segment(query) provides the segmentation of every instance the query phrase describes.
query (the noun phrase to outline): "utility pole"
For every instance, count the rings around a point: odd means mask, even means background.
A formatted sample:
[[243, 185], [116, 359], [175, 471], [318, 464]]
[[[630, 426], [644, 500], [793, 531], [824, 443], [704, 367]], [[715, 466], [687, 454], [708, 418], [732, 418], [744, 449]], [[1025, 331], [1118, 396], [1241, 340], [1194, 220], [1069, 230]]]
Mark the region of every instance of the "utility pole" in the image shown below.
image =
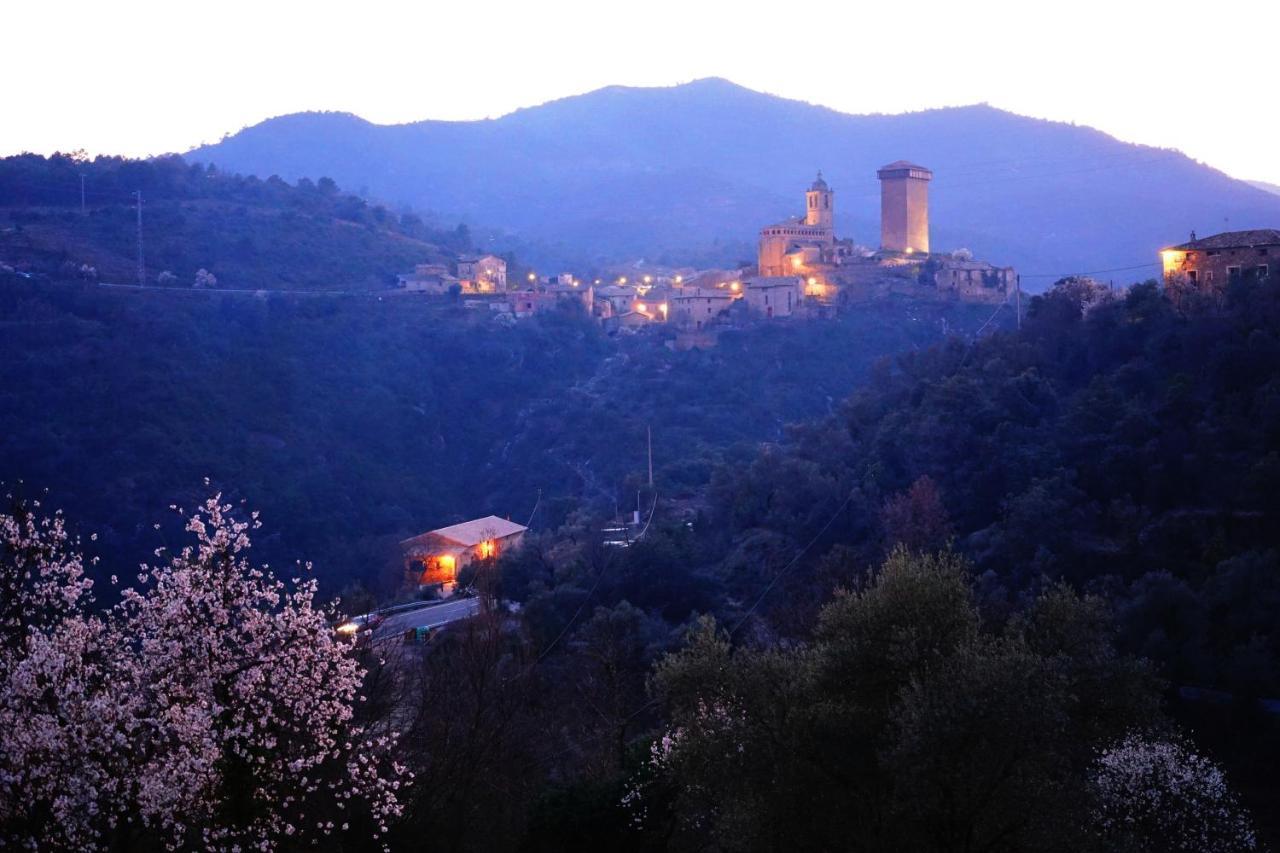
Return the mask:
[[1020, 330], [1022, 317], [1020, 302], [1021, 289], [1020, 284], [1020, 274], [1016, 275], [1015, 290], [1016, 316], [1017, 317], [1016, 324], [1017, 329]]
[[142, 222], [142, 195], [141, 190], [135, 190], [136, 204], [137, 228], [137, 252], [138, 274], [138, 284], [141, 286], [146, 284]]
[[85, 177], [84, 173], [80, 173], [80, 204], [82, 217], [86, 215], [85, 184]]
[[648, 456], [648, 484], [651, 490], [652, 490], [654, 484], [653, 475], [653, 462], [652, 447], [651, 426], [647, 426]]

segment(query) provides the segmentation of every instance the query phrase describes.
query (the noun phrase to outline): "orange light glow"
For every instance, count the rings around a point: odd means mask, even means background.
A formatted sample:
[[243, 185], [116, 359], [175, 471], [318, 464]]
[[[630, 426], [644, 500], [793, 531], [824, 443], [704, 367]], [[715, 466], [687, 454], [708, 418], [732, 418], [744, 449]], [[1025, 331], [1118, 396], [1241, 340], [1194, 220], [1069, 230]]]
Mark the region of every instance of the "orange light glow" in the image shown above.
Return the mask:
[[735, 292], [738, 292], [740, 289], [740, 283], [736, 281], [730, 283], [730, 289]]
[[495, 540], [485, 540], [480, 543], [479, 547], [480, 557], [483, 558], [490, 558], [496, 555], [497, 548]]

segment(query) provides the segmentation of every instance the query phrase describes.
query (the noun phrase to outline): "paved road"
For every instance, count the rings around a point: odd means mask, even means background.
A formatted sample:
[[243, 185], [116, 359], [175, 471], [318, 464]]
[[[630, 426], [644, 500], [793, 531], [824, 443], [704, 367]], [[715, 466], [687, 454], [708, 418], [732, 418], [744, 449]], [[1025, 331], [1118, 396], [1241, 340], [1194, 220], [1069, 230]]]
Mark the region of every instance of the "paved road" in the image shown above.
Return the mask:
[[385, 621], [375, 629], [373, 638], [376, 642], [401, 637], [406, 631], [416, 628], [431, 628], [438, 627], [473, 616], [480, 611], [480, 602], [478, 598], [463, 598], [425, 606], [414, 610], [398, 612], [388, 615]]

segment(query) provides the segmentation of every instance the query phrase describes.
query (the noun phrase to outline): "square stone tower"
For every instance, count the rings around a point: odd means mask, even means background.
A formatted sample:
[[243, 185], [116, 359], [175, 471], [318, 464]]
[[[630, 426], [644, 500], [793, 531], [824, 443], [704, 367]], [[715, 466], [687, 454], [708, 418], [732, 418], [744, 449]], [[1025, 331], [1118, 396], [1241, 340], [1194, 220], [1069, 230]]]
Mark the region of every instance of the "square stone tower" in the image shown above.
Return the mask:
[[897, 161], [879, 169], [877, 173], [881, 182], [882, 222], [881, 246], [883, 250], [907, 253], [929, 253], [928, 198], [928, 185], [933, 173], [927, 168], [904, 161]]

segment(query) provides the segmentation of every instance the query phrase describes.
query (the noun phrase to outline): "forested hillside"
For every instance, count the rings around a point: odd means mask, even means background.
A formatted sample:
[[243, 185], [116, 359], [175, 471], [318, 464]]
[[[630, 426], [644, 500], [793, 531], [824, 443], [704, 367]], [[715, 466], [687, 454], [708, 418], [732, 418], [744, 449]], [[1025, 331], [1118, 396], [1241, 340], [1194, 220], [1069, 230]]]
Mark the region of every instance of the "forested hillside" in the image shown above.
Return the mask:
[[[394, 755], [416, 775], [388, 837], [397, 848], [429, 836], [456, 850], [707, 849], [823, 848], [968, 850], [975, 842], [1013, 851], [1204, 849], [1251, 852], [1274, 837], [1280, 594], [1275, 483], [1280, 432], [1280, 289], [1273, 283], [1235, 283], [1223, 304], [1173, 307], [1153, 283], [1121, 294], [1074, 280], [1033, 301], [1021, 329], [939, 341], [940, 319], [974, 331], [990, 317], [940, 305], [890, 304], [829, 324], [770, 324], [725, 335], [715, 352], [672, 353], [650, 336], [611, 339], [571, 312], [508, 328], [449, 301], [103, 292], [90, 286], [54, 286], [5, 278], [0, 456], [19, 493], [47, 487], [108, 571], [182, 538], [162, 507], [197, 505], [208, 475], [242, 513], [264, 511], [252, 553], [279, 565], [310, 556], [328, 589], [392, 569], [400, 534], [483, 512], [524, 516], [545, 489], [527, 546], [464, 579], [522, 606], [447, 631], [394, 680], [371, 658], [361, 722], [403, 730]], [[602, 547], [600, 524], [636, 487], [655, 516], [647, 536], [628, 549]], [[656, 491], [641, 486], [643, 425], [655, 432]]]
[[821, 415], [856, 387], [883, 355], [941, 340], [944, 316], [951, 329], [974, 331], [991, 316], [988, 306], [890, 302], [837, 322], [751, 328], [725, 333], [714, 351], [673, 352], [662, 345], [662, 333], [611, 339], [582, 314], [551, 314], [509, 327], [451, 300], [420, 297], [110, 291], [87, 284], [58, 284], [0, 275], [0, 480], [50, 488], [60, 504], [98, 534], [106, 557], [126, 565], [155, 546], [147, 522], [170, 504], [189, 505], [205, 479], [262, 509], [272, 536], [258, 546], [275, 557], [309, 554], [330, 593], [359, 578], [387, 594], [399, 538], [489, 512], [525, 522], [542, 493], [537, 527], [555, 526], [582, 504], [611, 511], [635, 505], [629, 482], [645, 468], [645, 427], [651, 427], [658, 480], [664, 491], [695, 498], [725, 453], [750, 454], [758, 441], [780, 439], [787, 423]]
[[[502, 581], [522, 599], [537, 642], [551, 642], [584, 605], [642, 608], [656, 633], [701, 611], [717, 615], [651, 683], [676, 719], [637, 776], [656, 775], [647, 827], [686, 832], [694, 816], [715, 832], [743, 833], [745, 849], [768, 849], [773, 826], [787, 819], [818, 848], [863, 824], [844, 824], [848, 807], [885, 832], [855, 849], [903, 849], [920, 819], [967, 850], [953, 833], [1010, 831], [1023, 838], [1006, 849], [1081, 849], [1063, 795], [993, 780], [987, 760], [1007, 749], [1008, 773], [1027, 773], [1026, 786], [1049, 784], [1039, 760], [1074, 762], [1039, 737], [1076, 726], [1075, 702], [1093, 706], [1088, 727], [1144, 718], [1137, 703], [1158, 701], [1230, 768], [1274, 838], [1275, 762], [1280, 753], [1277, 607], [1280, 603], [1280, 507], [1274, 489], [1280, 470], [1280, 285], [1234, 285], [1224, 306], [1196, 305], [1177, 313], [1153, 283], [1118, 297], [1083, 282], [1066, 282], [1032, 303], [1024, 327], [973, 343], [955, 340], [884, 363], [834, 414], [796, 429], [787, 441], [715, 472], [708, 510], [691, 529], [673, 526], [619, 557], [584, 555], [576, 571], [551, 573], [543, 551], [512, 558]], [[951, 549], [961, 560], [960, 569], [941, 569], [947, 594], [895, 558], [878, 568], [895, 544], [926, 553]], [[1047, 654], [1076, 674], [1029, 688], [1034, 655]], [[970, 643], [974, 623], [987, 638], [954, 659], [931, 644]], [[731, 737], [768, 761], [737, 763], [725, 749]], [[1056, 699], [1056, 690], [1083, 675], [1081, 655], [1102, 668]], [[1068, 752], [1100, 735], [1094, 728], [1061, 742]], [[1067, 588], [1091, 596], [1083, 610], [1061, 597]], [[779, 772], [795, 797], [773, 802]], [[991, 785], [991, 800], [971, 801], [972, 785]], [[568, 813], [556, 811], [556, 832], [576, 824]], [[1176, 849], [1252, 849], [1222, 842]], [[880, 823], [903, 807], [913, 819]], [[974, 759], [975, 742], [989, 744], [983, 760]], [[628, 782], [619, 777], [613, 795], [624, 798]], [[1102, 849], [1161, 849], [1112, 843]]]
[[106, 282], [138, 283], [138, 222], [135, 191], [143, 193], [142, 230], [147, 286], [191, 287], [199, 270], [210, 272], [219, 287], [235, 289], [365, 290], [385, 288], [416, 263], [450, 260], [470, 245], [466, 228], [443, 231], [428, 227], [412, 212], [395, 212], [340, 190], [331, 179], [319, 176], [290, 184], [273, 175], [264, 179], [221, 172], [174, 156], [149, 160], [24, 155], [0, 159], [0, 263], [55, 278], [89, 277]]

